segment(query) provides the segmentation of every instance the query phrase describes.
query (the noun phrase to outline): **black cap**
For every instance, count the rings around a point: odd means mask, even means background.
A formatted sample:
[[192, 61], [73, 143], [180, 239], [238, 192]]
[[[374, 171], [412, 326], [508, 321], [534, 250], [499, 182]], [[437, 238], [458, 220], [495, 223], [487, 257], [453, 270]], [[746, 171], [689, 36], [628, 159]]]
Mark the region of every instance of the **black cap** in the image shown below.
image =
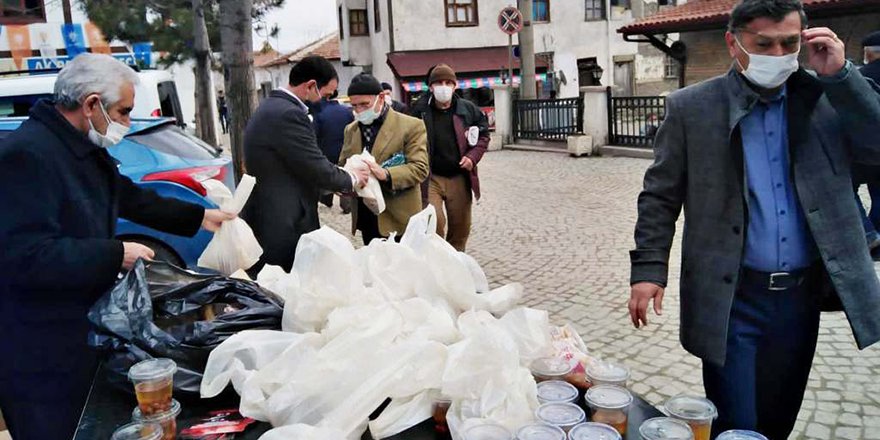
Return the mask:
[[880, 46], [880, 31], [876, 31], [868, 35], [863, 39], [862, 44], [863, 47], [871, 47]]
[[382, 89], [388, 91], [392, 91], [393, 89], [394, 88], [390, 84], [386, 82], [382, 82], [381, 85]]
[[384, 92], [378, 80], [370, 74], [364, 73], [360, 73], [352, 79], [348, 89], [348, 96], [367, 95], [378, 95]]

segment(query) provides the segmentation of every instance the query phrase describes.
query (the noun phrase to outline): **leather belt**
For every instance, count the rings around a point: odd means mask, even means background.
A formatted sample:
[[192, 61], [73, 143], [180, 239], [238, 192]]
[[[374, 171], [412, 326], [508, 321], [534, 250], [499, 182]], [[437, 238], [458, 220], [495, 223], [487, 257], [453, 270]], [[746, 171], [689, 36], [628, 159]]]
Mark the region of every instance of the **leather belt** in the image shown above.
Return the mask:
[[763, 272], [752, 270], [747, 268], [743, 268], [743, 282], [751, 285], [760, 286], [770, 291], [785, 291], [799, 286], [803, 284], [811, 273], [811, 268], [807, 268], [789, 272]]

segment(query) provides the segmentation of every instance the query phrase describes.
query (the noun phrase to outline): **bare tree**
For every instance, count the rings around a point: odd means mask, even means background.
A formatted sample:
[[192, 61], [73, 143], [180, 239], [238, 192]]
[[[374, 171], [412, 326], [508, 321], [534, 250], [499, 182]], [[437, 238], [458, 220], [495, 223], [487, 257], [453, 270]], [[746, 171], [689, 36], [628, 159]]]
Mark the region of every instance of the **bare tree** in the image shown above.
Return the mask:
[[231, 143], [231, 149], [237, 182], [244, 173], [243, 139], [246, 126], [256, 106], [253, 65], [252, 18], [253, 0], [219, 0], [221, 41], [227, 102], [230, 108], [229, 130]]
[[218, 145], [213, 107], [212, 103], [214, 94], [211, 88], [211, 80], [210, 59], [211, 53], [203, 0], [192, 0], [193, 18], [193, 28], [194, 38], [193, 47], [195, 59], [195, 66], [194, 70], [196, 79], [195, 83], [196, 87], [195, 93], [196, 103], [196, 120], [197, 130], [203, 140], [214, 146]]

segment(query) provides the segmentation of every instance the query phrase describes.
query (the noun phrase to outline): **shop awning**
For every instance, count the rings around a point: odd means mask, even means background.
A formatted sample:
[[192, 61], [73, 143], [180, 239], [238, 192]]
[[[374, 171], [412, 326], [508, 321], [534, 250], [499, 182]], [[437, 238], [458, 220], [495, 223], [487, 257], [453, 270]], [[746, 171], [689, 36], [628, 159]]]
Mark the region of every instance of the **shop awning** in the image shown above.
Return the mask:
[[[508, 46], [461, 49], [449, 49], [422, 51], [412, 51], [392, 52], [387, 55], [387, 62], [397, 77], [402, 80], [411, 79], [424, 79], [429, 68], [434, 65], [442, 63], [447, 64], [454, 69], [459, 76], [467, 77], [466, 73], [480, 73], [497, 72], [507, 69], [508, 63]], [[536, 68], [547, 68], [547, 62], [540, 57], [536, 57]], [[518, 59], [514, 58], [514, 69], [519, 69], [520, 65]]]
[[[502, 78], [499, 76], [472, 78], [461, 78], [459, 75], [458, 82], [458, 88], [463, 89], [489, 87], [502, 84]], [[401, 86], [408, 92], [419, 92], [428, 90], [428, 84], [424, 81], [404, 81]], [[535, 81], [547, 81], [547, 75], [543, 73], [535, 75]], [[514, 76], [514, 85], [520, 84], [522, 78], [518, 75]]]

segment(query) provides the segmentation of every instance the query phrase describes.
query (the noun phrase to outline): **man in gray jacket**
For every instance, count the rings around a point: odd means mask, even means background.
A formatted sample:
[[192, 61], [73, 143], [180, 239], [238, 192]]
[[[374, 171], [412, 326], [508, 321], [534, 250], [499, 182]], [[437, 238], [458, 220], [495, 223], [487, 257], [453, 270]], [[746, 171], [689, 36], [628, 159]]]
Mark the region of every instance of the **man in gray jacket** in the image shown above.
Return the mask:
[[[860, 349], [880, 340], [880, 283], [874, 272], [851, 189], [850, 160], [880, 165], [880, 137], [875, 134], [880, 122], [880, 94], [844, 57], [844, 43], [828, 28], [806, 28], [806, 16], [799, 0], [744, 0], [732, 11], [726, 41], [734, 65], [729, 73], [671, 94], [667, 101], [667, 115], [655, 137], [655, 162], [646, 172], [635, 233], [636, 249], [632, 251], [630, 314], [635, 327], [646, 324], [648, 303], [660, 314], [676, 220], [684, 207], [685, 218], [681, 280], [681, 340], [685, 349], [702, 359], [706, 396], [718, 406], [719, 416], [713, 432], [736, 428], [756, 430], [773, 440], [787, 440], [800, 408], [817, 341], [820, 310], [845, 309]], [[798, 67], [798, 56], [803, 46], [810, 72]]]
[[261, 104], [249, 122], [245, 133], [244, 148], [246, 169], [258, 182], [242, 214], [252, 228], [264, 252], [260, 260], [249, 272], [254, 277], [265, 264], [280, 266], [288, 272], [293, 264], [296, 247], [301, 236], [320, 227], [317, 208], [319, 196], [326, 192], [352, 192], [356, 185], [364, 186], [370, 174], [367, 168], [352, 174], [340, 168], [326, 158], [319, 147], [308, 113], [306, 102], [317, 103], [333, 94], [338, 85], [338, 76], [332, 64], [324, 58], [312, 55], [300, 61], [291, 69], [288, 86], [272, 92]]

